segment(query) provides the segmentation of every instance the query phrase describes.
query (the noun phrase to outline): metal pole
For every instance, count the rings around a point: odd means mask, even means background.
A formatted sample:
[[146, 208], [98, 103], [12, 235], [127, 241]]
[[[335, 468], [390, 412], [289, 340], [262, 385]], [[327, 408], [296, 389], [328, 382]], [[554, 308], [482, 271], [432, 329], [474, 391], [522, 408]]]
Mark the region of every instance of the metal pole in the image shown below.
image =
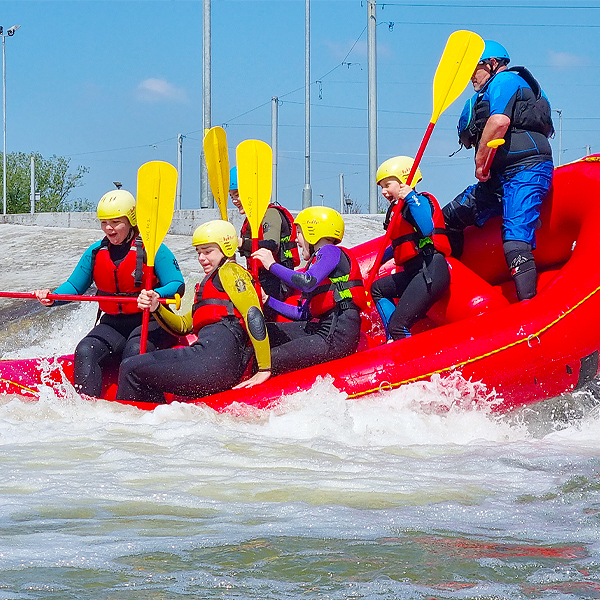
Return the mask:
[[35, 163], [34, 154], [30, 158], [30, 210], [31, 214], [35, 214]]
[[177, 179], [176, 198], [176, 209], [181, 210], [181, 199], [182, 177], [182, 151], [183, 139], [184, 137], [180, 132], [177, 137], [177, 173], [178, 175]]
[[6, 33], [2, 37], [2, 59], [3, 81], [3, 214], [7, 215], [7, 168], [6, 151], [7, 147], [6, 140], [6, 74], [5, 61], [5, 41]]
[[302, 208], [307, 208], [312, 206], [312, 191], [310, 181], [310, 0], [305, 0], [305, 184], [302, 194]]
[[586, 156], [588, 156], [592, 154], [591, 149], [591, 145], [586, 145]]
[[[204, 135], [211, 126], [211, 0], [203, 0], [203, 119]], [[203, 150], [201, 152], [201, 208], [214, 208], [214, 199], [210, 191], [206, 163]]]
[[13, 36], [16, 31], [22, 26], [19, 25], [12, 25], [5, 34], [0, 26], [0, 34], [2, 38], [2, 59], [3, 81], [3, 214], [7, 214], [7, 180], [6, 131], [6, 75], [5, 42], [6, 35]]
[[378, 193], [376, 180], [377, 160], [377, 84], [376, 61], [376, 2], [372, 0], [367, 1], [368, 20], [367, 33], [368, 55], [368, 135], [369, 157], [369, 212], [374, 215], [378, 210], [377, 203], [377, 197]]
[[276, 203], [278, 200], [277, 186], [278, 164], [278, 97], [272, 97], [271, 112], [271, 144], [273, 156], [272, 192], [272, 202]]
[[340, 214], [344, 214], [345, 210], [344, 193], [344, 174], [340, 172], [339, 176], [340, 194]]
[[562, 109], [553, 109], [558, 113], [559, 117], [559, 147], [558, 166], [561, 166], [562, 162]]

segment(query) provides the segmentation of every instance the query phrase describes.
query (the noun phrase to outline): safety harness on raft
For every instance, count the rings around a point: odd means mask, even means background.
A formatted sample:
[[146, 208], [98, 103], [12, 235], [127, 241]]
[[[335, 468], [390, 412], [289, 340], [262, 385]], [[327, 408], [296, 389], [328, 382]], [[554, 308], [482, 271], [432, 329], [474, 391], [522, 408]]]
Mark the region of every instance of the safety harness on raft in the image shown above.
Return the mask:
[[493, 74], [481, 90], [466, 103], [460, 118], [458, 126], [459, 140], [462, 146], [469, 148], [477, 146], [486, 123], [490, 116], [490, 108], [489, 101], [483, 99], [484, 94], [494, 77], [503, 72], [514, 72], [524, 80], [529, 87], [519, 87], [511, 116], [511, 130], [521, 130], [540, 133], [547, 138], [552, 136], [555, 132], [551, 117], [551, 107], [540, 86], [529, 70], [521, 66], [517, 66]]
[[[354, 256], [346, 249], [340, 246], [341, 254], [338, 264], [329, 275], [313, 291], [303, 293], [302, 298], [307, 301], [310, 314], [314, 317], [318, 318], [335, 309], [341, 311], [351, 308], [367, 309], [367, 298], [363, 280], [359, 265]], [[309, 260], [306, 266], [307, 271], [315, 261], [316, 253]]]
[[194, 302], [192, 309], [193, 329], [195, 334], [203, 327], [210, 324], [216, 323], [222, 320], [226, 317], [230, 317], [232, 321], [236, 319], [245, 330], [244, 320], [241, 314], [222, 287], [219, 282], [219, 288], [215, 283], [215, 279], [221, 266], [227, 262], [225, 258], [221, 263], [213, 272], [206, 276], [202, 282], [196, 284]]
[[[392, 225], [391, 242], [394, 253], [394, 260], [397, 265], [401, 266], [418, 256], [424, 257], [439, 252], [447, 257], [452, 253], [445, 226], [443, 214], [438, 202], [433, 195], [427, 192], [419, 192], [419, 195], [426, 197], [430, 205], [434, 227], [433, 232], [428, 236], [423, 235], [411, 214], [409, 205], [403, 201], [399, 216]], [[395, 203], [391, 203], [384, 222], [384, 229], [388, 229]], [[428, 284], [432, 283], [426, 272], [426, 280]]]

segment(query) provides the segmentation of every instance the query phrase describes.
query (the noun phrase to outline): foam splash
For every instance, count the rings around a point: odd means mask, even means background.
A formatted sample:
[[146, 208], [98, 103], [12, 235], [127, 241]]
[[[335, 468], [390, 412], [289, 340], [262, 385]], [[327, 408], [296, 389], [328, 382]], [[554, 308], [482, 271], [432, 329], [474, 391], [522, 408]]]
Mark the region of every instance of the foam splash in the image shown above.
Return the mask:
[[5, 360], [12, 359], [20, 359], [59, 355], [73, 353], [78, 342], [92, 329], [97, 312], [97, 305], [93, 302], [81, 302], [75, 306], [61, 307], [44, 312], [21, 334], [27, 341], [20, 343], [24, 346], [4, 353], [1, 358]]

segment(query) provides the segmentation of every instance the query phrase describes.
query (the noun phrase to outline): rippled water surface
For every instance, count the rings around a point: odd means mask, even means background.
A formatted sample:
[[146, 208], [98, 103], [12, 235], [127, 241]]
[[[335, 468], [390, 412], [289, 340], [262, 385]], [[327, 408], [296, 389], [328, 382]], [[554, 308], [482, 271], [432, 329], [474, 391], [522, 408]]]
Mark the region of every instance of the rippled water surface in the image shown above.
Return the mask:
[[[223, 415], [202, 407], [176, 404], [148, 412], [100, 401], [88, 403], [73, 392], [61, 400], [48, 388], [37, 403], [17, 397], [0, 396], [0, 599], [177, 599], [182, 598], [293, 599], [547, 599], [600, 598], [599, 537], [600, 493], [600, 419], [593, 396], [585, 393], [551, 400], [513, 415], [497, 415], [482, 407], [486, 391], [457, 377], [416, 384], [382, 395], [349, 402], [324, 379], [307, 392], [286, 398], [275, 410], [265, 412], [236, 407]], [[2, 358], [57, 355], [71, 350], [92, 324], [96, 308], [88, 305], [33, 313], [12, 321], [10, 341], [0, 340]]]

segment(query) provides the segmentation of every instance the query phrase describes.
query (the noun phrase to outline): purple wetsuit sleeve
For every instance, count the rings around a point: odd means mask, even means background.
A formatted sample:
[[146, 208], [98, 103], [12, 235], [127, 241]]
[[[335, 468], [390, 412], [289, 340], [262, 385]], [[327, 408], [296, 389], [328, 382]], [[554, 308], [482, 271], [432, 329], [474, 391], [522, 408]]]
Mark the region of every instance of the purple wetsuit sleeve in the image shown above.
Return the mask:
[[[338, 266], [342, 250], [333, 244], [328, 244], [317, 251], [314, 261], [306, 272], [300, 272], [289, 269], [276, 262], [271, 267], [270, 272], [276, 276], [289, 286], [303, 292], [311, 292]], [[285, 317], [292, 320], [301, 320], [305, 317], [304, 306], [306, 302], [300, 307], [288, 304], [269, 297], [268, 306], [281, 314]]]
[[315, 259], [308, 270], [304, 272], [298, 272], [284, 267], [280, 264], [276, 263], [271, 266], [270, 272], [288, 285], [302, 292], [309, 292], [315, 289], [337, 266], [339, 262], [341, 254], [341, 249], [333, 244], [329, 244], [319, 249], [316, 254]]
[[295, 321], [302, 320], [303, 316], [303, 308], [296, 305], [291, 305], [273, 298], [269, 297], [267, 304], [268, 306], [286, 318]]

